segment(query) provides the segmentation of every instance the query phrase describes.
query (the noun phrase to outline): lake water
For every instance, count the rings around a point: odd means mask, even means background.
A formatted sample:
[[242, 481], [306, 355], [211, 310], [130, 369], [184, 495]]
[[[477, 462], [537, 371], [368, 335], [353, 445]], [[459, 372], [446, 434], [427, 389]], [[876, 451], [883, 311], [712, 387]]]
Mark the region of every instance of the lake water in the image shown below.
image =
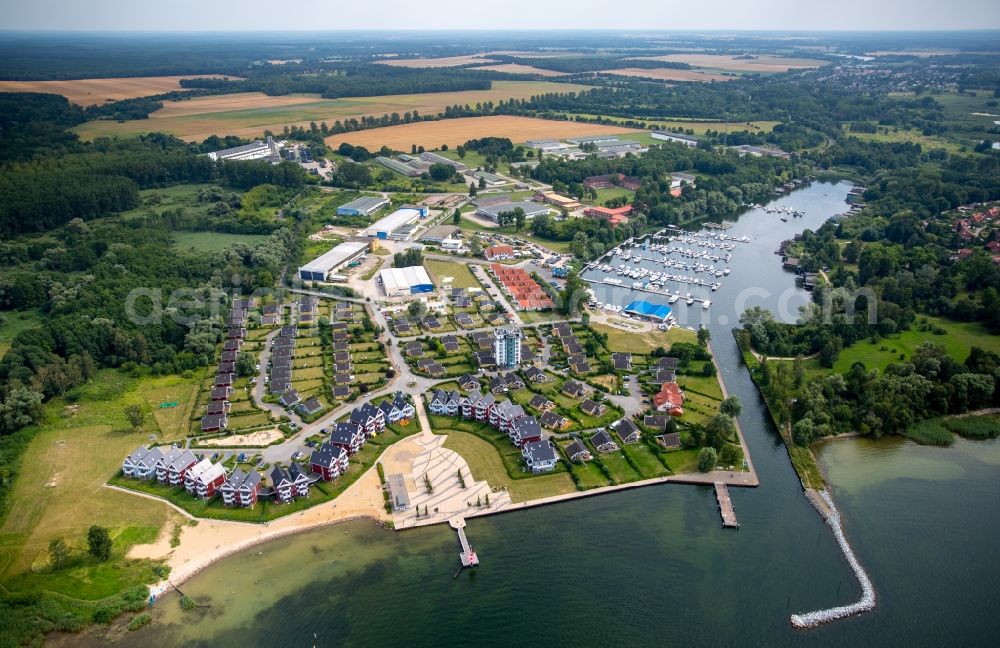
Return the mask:
[[756, 212], [743, 216], [728, 233], [753, 239], [733, 252], [732, 270], [705, 316], [728, 390], [743, 400], [742, 424], [762, 486], [731, 491], [742, 529], [722, 530], [711, 488], [680, 485], [657, 486], [469, 521], [467, 533], [483, 564], [456, 577], [458, 544], [453, 530], [443, 526], [393, 533], [361, 521], [282, 539], [218, 562], [182, 586], [186, 593], [212, 607], [183, 613], [174, 597], [154, 607], [155, 624], [119, 641], [122, 646], [440, 646], [575, 645], [590, 646], [993, 645], [1000, 625], [999, 564], [994, 547], [1000, 510], [1000, 442], [959, 442], [951, 449], [923, 448], [901, 440], [845, 440], [828, 443], [819, 450], [850, 540], [878, 589], [879, 605], [875, 612], [807, 631], [793, 630], [788, 615], [855, 601], [859, 589], [829, 530], [808, 503], [748, 374], [741, 367], [731, 330], [741, 309], [757, 304], [788, 313], [806, 299], [773, 253], [780, 241], [843, 210], [848, 185], [815, 184], [776, 201], [807, 213], [784, 224], [776, 216]]

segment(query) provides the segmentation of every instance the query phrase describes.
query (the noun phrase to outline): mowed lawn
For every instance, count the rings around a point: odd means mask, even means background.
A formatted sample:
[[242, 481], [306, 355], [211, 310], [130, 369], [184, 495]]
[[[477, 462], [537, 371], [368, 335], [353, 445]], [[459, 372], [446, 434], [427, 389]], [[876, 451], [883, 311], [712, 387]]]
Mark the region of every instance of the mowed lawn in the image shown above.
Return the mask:
[[[168, 506], [106, 488], [103, 484], [120, 469], [122, 458], [141, 444], [148, 443], [148, 435], [173, 436], [198, 383], [197, 379], [186, 380], [176, 376], [133, 379], [113, 370], [102, 370], [93, 381], [71, 393], [75, 402], [57, 397], [45, 406], [44, 419], [27, 450], [9, 500], [9, 513], [0, 529], [0, 579], [8, 588], [27, 589], [40, 586], [79, 598], [96, 598], [107, 595], [103, 585], [121, 584], [134, 566], [121, 566], [107, 575], [103, 566], [79, 566], [52, 576], [31, 572], [32, 565], [45, 565], [49, 540], [61, 536], [74, 551], [86, 549], [85, 534], [92, 523], [108, 527], [119, 540], [116, 549], [124, 553], [129, 543], [152, 541], [169, 518], [175, 515]], [[142, 406], [147, 413], [143, 431], [133, 432], [125, 419], [122, 409], [133, 402]], [[179, 402], [179, 409], [168, 413], [158, 411], [161, 402]], [[143, 572], [134, 577], [143, 580], [148, 574]], [[168, 429], [159, 427], [162, 420]]]
[[311, 121], [333, 123], [338, 120], [416, 111], [424, 115], [442, 112], [447, 106], [462, 105], [510, 99], [527, 99], [534, 95], [558, 92], [579, 92], [591, 86], [543, 81], [493, 81], [490, 90], [480, 90], [324, 99], [318, 95], [300, 94], [273, 97], [258, 93], [236, 93], [193, 98], [185, 101], [166, 101], [163, 108], [151, 114], [149, 119], [118, 122], [111, 120], [94, 120], [73, 128], [84, 140], [114, 136], [127, 137], [149, 132], [165, 132], [189, 141], [201, 141], [212, 135], [237, 135], [250, 138], [261, 136], [265, 130], [280, 133], [286, 125], [308, 127]]
[[181, 251], [204, 252], [212, 253], [219, 252], [235, 244], [241, 244], [252, 246], [257, 244], [266, 239], [267, 235], [245, 234], [236, 234], [216, 232], [201, 232], [179, 231], [173, 233], [174, 247]]
[[471, 272], [466, 264], [456, 261], [424, 260], [424, 265], [437, 286], [449, 286], [455, 288], [482, 288], [481, 284]]
[[471, 433], [452, 430], [440, 430], [439, 433], [448, 434], [443, 446], [456, 452], [466, 460], [474, 479], [487, 482], [491, 488], [503, 487], [508, 490], [514, 502], [527, 501], [576, 491], [571, 476], [565, 472], [548, 475], [542, 475], [516, 480], [510, 478], [496, 449], [491, 443]]

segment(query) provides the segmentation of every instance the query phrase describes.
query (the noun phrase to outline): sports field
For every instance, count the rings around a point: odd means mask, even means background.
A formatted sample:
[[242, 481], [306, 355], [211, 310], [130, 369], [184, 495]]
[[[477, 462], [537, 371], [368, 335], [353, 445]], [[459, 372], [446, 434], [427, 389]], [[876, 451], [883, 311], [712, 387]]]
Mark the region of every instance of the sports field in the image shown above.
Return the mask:
[[462, 144], [470, 139], [487, 136], [506, 137], [515, 142], [523, 142], [530, 139], [557, 138], [627, 132], [633, 130], [614, 125], [601, 125], [513, 116], [486, 116], [413, 123], [335, 135], [326, 139], [327, 145], [335, 147], [344, 142], [374, 150], [384, 145], [396, 150], [409, 150], [413, 144], [430, 148], [437, 148], [444, 144], [452, 147]]
[[86, 106], [131, 98], [149, 96], [182, 89], [179, 80], [186, 78], [216, 78], [221, 75], [185, 75], [175, 76], [109, 78], [45, 81], [0, 81], [0, 92], [33, 92], [59, 94], [67, 97], [70, 102]]
[[645, 60], [652, 60], [685, 63], [697, 68], [735, 72], [761, 72], [766, 73], [783, 72], [793, 69], [802, 69], [817, 68], [827, 64], [825, 60], [794, 57], [786, 57], [767, 55], [762, 55], [745, 59], [733, 55], [699, 54], [692, 53], [688, 54], [674, 54], [650, 57], [640, 57]]
[[102, 136], [130, 136], [150, 132], [165, 132], [189, 141], [201, 141], [212, 135], [236, 135], [247, 137], [260, 137], [265, 129], [280, 133], [286, 125], [308, 127], [311, 121], [333, 123], [338, 120], [416, 111], [422, 114], [435, 114], [452, 105], [461, 105], [515, 98], [526, 99], [538, 94], [576, 92], [587, 90], [589, 86], [541, 81], [493, 81], [491, 89], [449, 92], [326, 99], [313, 95], [268, 96], [261, 93], [240, 93], [193, 98], [189, 100], [165, 102], [163, 108], [151, 114], [149, 119], [120, 122], [105, 120], [86, 122], [75, 129], [85, 141]]

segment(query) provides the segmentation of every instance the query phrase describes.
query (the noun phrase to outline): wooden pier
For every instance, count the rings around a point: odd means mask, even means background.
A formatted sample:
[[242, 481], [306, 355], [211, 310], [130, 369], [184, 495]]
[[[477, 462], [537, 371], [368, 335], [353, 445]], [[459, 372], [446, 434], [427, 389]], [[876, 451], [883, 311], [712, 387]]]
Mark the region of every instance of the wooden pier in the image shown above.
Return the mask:
[[714, 485], [719, 508], [721, 514], [723, 527], [728, 528], [739, 528], [739, 524], [731, 500], [727, 485], [720, 482], [715, 482]]
[[465, 522], [464, 518], [459, 517], [449, 520], [449, 525], [456, 529], [462, 549], [460, 553], [460, 559], [462, 567], [471, 567], [478, 566], [479, 562], [478, 556], [472, 549], [464, 532]]

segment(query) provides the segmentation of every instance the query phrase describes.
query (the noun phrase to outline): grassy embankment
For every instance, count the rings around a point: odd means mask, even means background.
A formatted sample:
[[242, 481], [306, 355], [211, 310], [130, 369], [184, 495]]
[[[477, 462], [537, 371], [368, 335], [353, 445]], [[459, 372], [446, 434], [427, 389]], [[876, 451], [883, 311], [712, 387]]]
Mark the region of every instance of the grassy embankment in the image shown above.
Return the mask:
[[784, 441], [792, 464], [805, 488], [821, 489], [825, 488], [825, 480], [811, 449], [796, 445], [791, 437], [789, 426], [785, 425], [775, 417], [773, 408], [765, 391], [760, 388], [759, 377], [760, 363], [752, 353], [742, 344], [737, 334], [736, 338], [741, 350], [743, 360], [760, 392], [766, 404], [774, 424]]

